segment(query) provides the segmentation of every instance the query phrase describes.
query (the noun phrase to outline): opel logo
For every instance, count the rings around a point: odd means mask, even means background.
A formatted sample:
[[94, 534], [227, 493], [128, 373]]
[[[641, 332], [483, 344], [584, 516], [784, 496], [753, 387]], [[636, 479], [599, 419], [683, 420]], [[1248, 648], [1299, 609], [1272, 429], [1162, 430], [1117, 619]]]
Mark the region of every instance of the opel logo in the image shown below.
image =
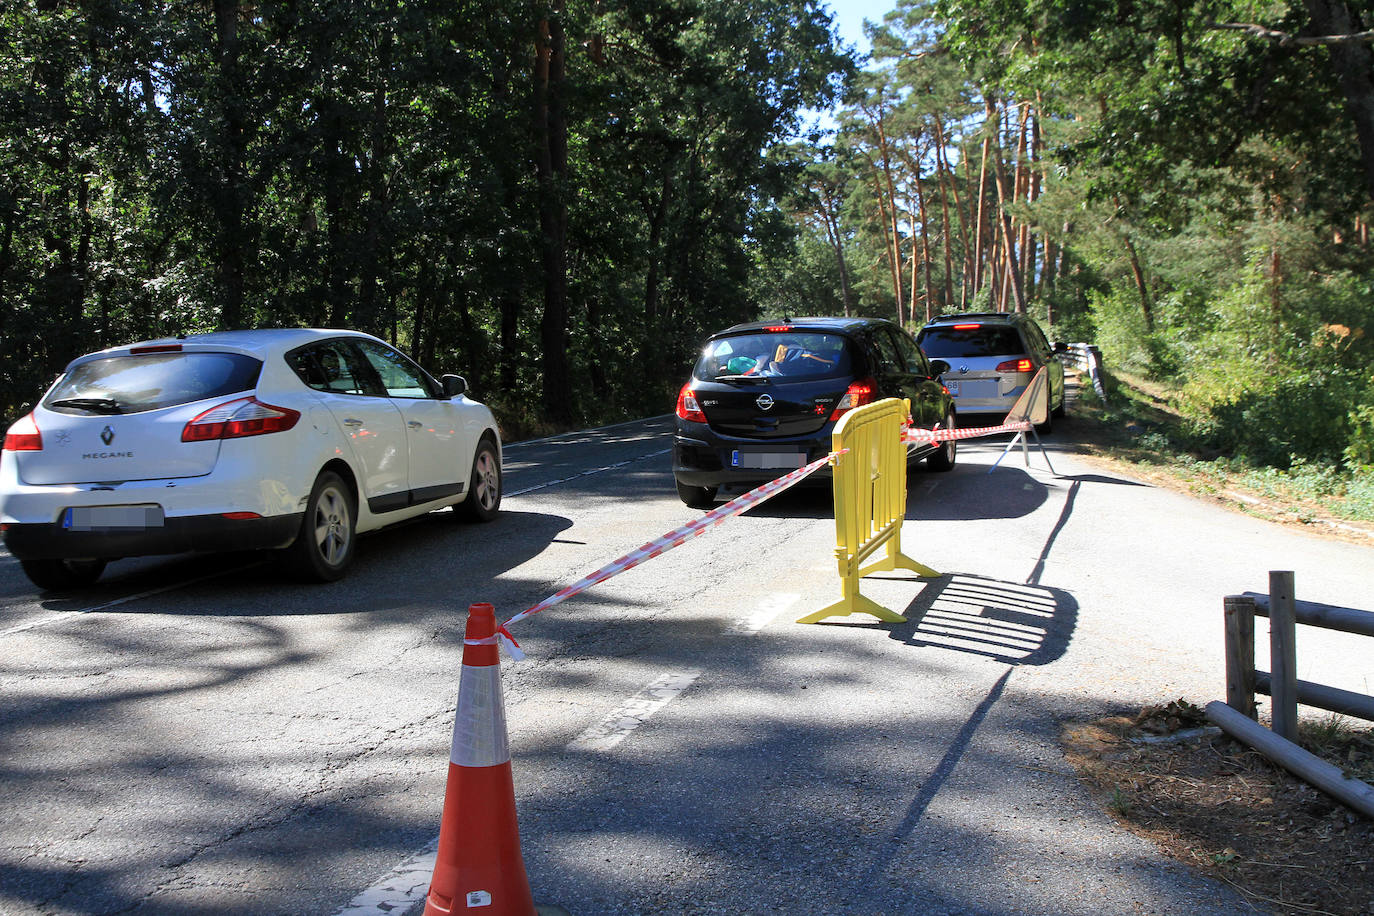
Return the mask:
[[759, 396], [756, 401], [757, 406], [762, 410], [766, 411], [772, 408], [775, 402], [771, 395], [765, 393]]
[[110, 445], [115, 437], [115, 433], [111, 426], [106, 425], [100, 434], [100, 438], [105, 445]]

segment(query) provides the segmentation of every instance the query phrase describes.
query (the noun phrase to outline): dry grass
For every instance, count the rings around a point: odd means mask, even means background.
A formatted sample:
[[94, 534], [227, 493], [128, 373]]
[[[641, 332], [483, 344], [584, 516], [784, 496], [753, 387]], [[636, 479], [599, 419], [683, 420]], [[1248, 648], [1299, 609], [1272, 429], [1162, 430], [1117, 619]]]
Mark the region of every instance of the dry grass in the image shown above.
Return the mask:
[[[1134, 717], [1117, 717], [1066, 726], [1061, 737], [1069, 760], [1121, 825], [1156, 842], [1167, 854], [1233, 886], [1263, 913], [1356, 916], [1374, 915], [1374, 824], [1224, 735], [1208, 734], [1197, 738], [1150, 744], [1140, 742], [1146, 736], [1175, 735], [1207, 724], [1202, 709], [1180, 700], [1164, 706], [1147, 708]], [[1367, 782], [1374, 778], [1374, 731], [1353, 728], [1336, 719], [1304, 724], [1301, 744]]]
[[[1139, 714], [1071, 724], [1063, 728], [1062, 741], [1067, 757], [1121, 825], [1154, 841], [1169, 855], [1233, 886], [1263, 913], [1374, 916], [1374, 824], [1230, 737], [1214, 733], [1191, 739], [1145, 744], [1146, 736], [1175, 736], [1209, 724], [1200, 708], [1181, 700], [1142, 710]], [[1325, 506], [1300, 492], [1260, 493], [1214, 466], [1176, 465], [1152, 449], [1135, 426], [1117, 428], [1095, 403], [1082, 403], [1073, 411], [1073, 437], [1083, 455], [1155, 484], [1214, 501], [1235, 510], [1327, 537], [1369, 544], [1374, 541], [1374, 525], [1335, 519]], [[1374, 730], [1334, 717], [1302, 722], [1300, 743], [1309, 751], [1342, 768], [1349, 775], [1374, 785]], [[1143, 380], [1129, 379], [1138, 402], [1135, 413], [1147, 426], [1166, 429], [1177, 421], [1164, 390], [1155, 391]]]

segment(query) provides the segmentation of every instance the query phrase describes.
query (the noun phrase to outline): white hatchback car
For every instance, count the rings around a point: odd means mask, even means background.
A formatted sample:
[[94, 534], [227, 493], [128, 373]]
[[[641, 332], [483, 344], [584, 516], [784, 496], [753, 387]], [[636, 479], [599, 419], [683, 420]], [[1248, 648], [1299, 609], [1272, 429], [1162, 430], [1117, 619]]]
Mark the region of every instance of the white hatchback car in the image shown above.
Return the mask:
[[195, 551], [275, 549], [290, 570], [306, 580], [331, 581], [342, 576], [354, 553], [356, 535], [451, 505], [456, 517], [487, 522], [497, 515], [501, 497], [501, 444], [496, 422], [489, 408], [465, 396], [466, 382], [454, 374], [437, 381], [396, 349], [370, 335], [342, 330], [284, 329], [221, 332], [112, 348], [75, 359], [32, 411], [9, 427], [0, 459], [0, 524], [6, 546], [36, 585], [50, 589], [90, 584], [114, 558]]

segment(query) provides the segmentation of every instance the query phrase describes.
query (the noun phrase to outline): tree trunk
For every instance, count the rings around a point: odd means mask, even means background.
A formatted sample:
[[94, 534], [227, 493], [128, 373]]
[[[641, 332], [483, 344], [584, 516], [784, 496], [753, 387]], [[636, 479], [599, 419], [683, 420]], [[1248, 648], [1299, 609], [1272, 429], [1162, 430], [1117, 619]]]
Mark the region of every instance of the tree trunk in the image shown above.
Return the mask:
[[379, 315], [379, 266], [385, 259], [391, 239], [383, 237], [383, 229], [386, 224], [390, 205], [386, 180], [387, 165], [391, 155], [387, 108], [388, 78], [392, 65], [393, 31], [389, 21], [380, 40], [377, 84], [373, 90], [373, 105], [369, 155], [365, 165], [364, 182], [367, 194], [366, 219], [359, 261], [359, 290], [357, 308], [353, 327], [375, 333], [385, 326]]
[[844, 250], [840, 211], [841, 202], [837, 198], [836, 194], [829, 186], [821, 189], [822, 219], [828, 240], [835, 254], [840, 278], [843, 313], [846, 318], [852, 315], [852, 290]]
[[883, 120], [865, 107], [864, 111], [877, 135], [881, 157], [881, 171], [887, 203], [887, 227], [885, 231], [890, 233], [890, 260], [893, 277], [892, 286], [896, 303], [896, 315], [899, 324], [904, 324], [906, 313], [903, 300], [904, 295], [897, 199], [891, 159], [892, 155]]
[[[924, 183], [918, 167], [913, 171], [920, 222], [920, 247], [922, 255], [922, 271], [924, 279], [925, 301], [925, 321], [931, 320], [934, 316], [932, 309], [932, 300], [933, 292], [930, 273], [931, 260]], [[911, 302], [913, 322], [915, 319], [916, 295], [913, 291]], [[916, 244], [913, 236], [913, 260], [915, 256]], [[915, 285], [915, 268], [913, 264], [913, 289]]]
[[541, 234], [541, 263], [544, 285], [544, 311], [541, 322], [542, 366], [543, 376], [542, 401], [547, 419], [561, 425], [571, 424], [574, 418], [571, 375], [567, 350], [568, 320], [569, 316], [566, 260], [567, 210], [564, 198], [567, 167], [567, 129], [563, 98], [565, 66], [564, 34], [562, 22], [563, 3], [557, 0], [549, 17], [539, 23], [534, 91], [536, 110], [537, 164]]
[[662, 259], [661, 244], [663, 229], [666, 222], [669, 201], [672, 191], [672, 181], [673, 167], [671, 162], [665, 160], [662, 164], [663, 171], [658, 201], [650, 218], [650, 232], [648, 250], [649, 263], [646, 276], [644, 308], [648, 331], [652, 334], [658, 323], [660, 304], [660, 295], [659, 290]]
[[[1374, 53], [1365, 42], [1340, 42], [1328, 46], [1331, 65], [1345, 98], [1347, 110], [1355, 125], [1368, 194], [1374, 200]], [[1344, 0], [1305, 0], [1305, 6], [1312, 20], [1314, 31], [1319, 35], [1347, 35], [1360, 30], [1351, 9]]]
[[1128, 253], [1129, 262], [1139, 295], [1144, 323], [1148, 332], [1154, 332], [1154, 323], [1152, 303], [1148, 288], [1134, 244], [1128, 234], [1123, 233], [1123, 240]]
[[224, 99], [220, 166], [223, 184], [216, 196], [220, 251], [219, 278], [221, 300], [220, 327], [228, 329], [241, 328], [244, 322], [243, 310], [246, 263], [243, 218], [243, 175], [246, 150], [247, 127], [241, 100], [244, 89], [239, 71], [238, 23], [241, 11], [238, 0], [215, 0], [214, 9], [217, 34], [216, 55], [221, 94]]
[[997, 129], [994, 107], [990, 99], [985, 98], [985, 118], [977, 190], [977, 213], [975, 223], [973, 288], [975, 296], [983, 289], [985, 268], [986, 210], [988, 163], [991, 151], [991, 132]]
[[952, 181], [945, 153], [943, 131], [940, 119], [938, 115], [933, 119], [935, 144], [937, 177], [939, 184], [942, 213], [942, 233], [944, 269], [943, 296], [943, 311], [948, 311], [953, 304], [953, 277], [954, 273], [952, 247], [953, 243], [949, 203], [953, 192], [953, 199], [958, 207], [957, 182]]
[[[1001, 153], [1000, 137], [993, 155], [996, 188], [998, 192], [1000, 217], [999, 222], [1001, 228], [1008, 281], [1016, 312], [1025, 314], [1026, 306], [1015, 246], [1011, 219], [1007, 209], [1014, 192], [1009, 188]], [[991, 100], [987, 101], [990, 117], [993, 112], [993, 104]]]

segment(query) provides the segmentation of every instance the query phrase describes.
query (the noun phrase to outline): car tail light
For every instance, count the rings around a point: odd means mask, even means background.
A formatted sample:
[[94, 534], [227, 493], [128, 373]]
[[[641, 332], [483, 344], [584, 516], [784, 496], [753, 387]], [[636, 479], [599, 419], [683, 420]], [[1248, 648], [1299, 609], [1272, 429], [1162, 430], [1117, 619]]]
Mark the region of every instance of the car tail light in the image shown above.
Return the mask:
[[181, 352], [183, 348], [181, 344], [162, 344], [158, 345], [152, 345], [130, 348], [130, 355], [138, 355], [173, 352]]
[[851, 409], [865, 405], [873, 402], [876, 389], [876, 382], [870, 378], [866, 378], [851, 383], [846, 392], [834, 409], [829, 419], [836, 422], [842, 414]]
[[704, 423], [708, 422], [692, 389], [690, 383], [686, 383], [680, 390], [677, 401], [676, 410], [676, 417], [692, 422]]
[[182, 433], [182, 442], [193, 442], [254, 436], [284, 431], [293, 428], [300, 418], [300, 412], [293, 409], [273, 406], [250, 397], [227, 402], [205, 411], [187, 423]]
[[777, 326], [766, 326], [762, 328], [762, 331], [766, 333], [775, 333], [788, 332], [794, 330], [790, 325], [779, 325]]
[[957, 324], [952, 326], [953, 330], [963, 331], [970, 330], [977, 330], [983, 327], [979, 324], [975, 323], [969, 324]]
[[1033, 360], [1027, 358], [1018, 359], [1005, 361], [997, 365], [996, 371], [1001, 372], [1030, 372], [1034, 370]]
[[32, 415], [28, 414], [11, 425], [5, 436], [3, 446], [3, 451], [41, 451], [43, 447], [41, 434]]

